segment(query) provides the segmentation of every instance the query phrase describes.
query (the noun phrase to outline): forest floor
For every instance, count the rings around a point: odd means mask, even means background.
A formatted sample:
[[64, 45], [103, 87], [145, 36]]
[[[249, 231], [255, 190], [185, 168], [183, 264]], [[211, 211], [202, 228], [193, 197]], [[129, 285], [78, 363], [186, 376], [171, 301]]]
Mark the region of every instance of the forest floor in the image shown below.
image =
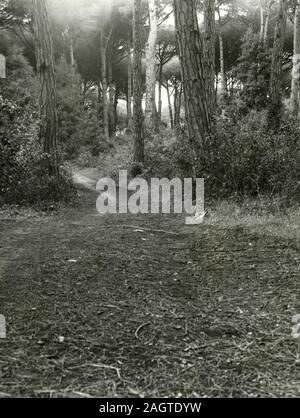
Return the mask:
[[[7, 339], [0, 340], [0, 397], [24, 396], [29, 397], [171, 397], [296, 397], [300, 395], [299, 363], [299, 344], [291, 337], [292, 316], [299, 313], [300, 241], [299, 219], [257, 218], [256, 222], [244, 218], [240, 220], [211, 217], [201, 226], [185, 227], [182, 216], [166, 216], [98, 215], [95, 208], [96, 193], [82, 188], [79, 206], [46, 216], [0, 218], [0, 313], [7, 318]], [[77, 182], [85, 182], [90, 174], [80, 173]]]

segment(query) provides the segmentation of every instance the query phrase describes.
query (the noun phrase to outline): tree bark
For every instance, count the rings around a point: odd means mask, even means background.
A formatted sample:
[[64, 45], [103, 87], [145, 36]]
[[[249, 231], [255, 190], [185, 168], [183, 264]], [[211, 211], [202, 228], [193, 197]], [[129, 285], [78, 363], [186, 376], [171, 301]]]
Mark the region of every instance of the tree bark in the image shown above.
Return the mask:
[[179, 93], [178, 90], [178, 85], [177, 81], [175, 81], [174, 86], [174, 128], [175, 128], [179, 125], [178, 110], [178, 97]]
[[171, 94], [170, 89], [169, 80], [166, 80], [166, 88], [168, 101], [169, 113], [171, 129], [173, 130], [174, 128], [174, 119], [172, 106], [171, 99]]
[[174, 128], [177, 128], [180, 124], [181, 107], [182, 103], [182, 93], [183, 87], [181, 82], [177, 80], [176, 79], [174, 90]]
[[174, 5], [176, 32], [176, 36], [181, 67], [183, 87], [185, 100], [186, 118], [189, 136], [193, 152], [196, 157], [205, 152], [206, 135], [211, 131], [211, 115], [209, 111], [209, 105], [206, 86], [205, 75], [205, 62], [203, 62], [203, 46], [199, 31], [196, 4], [196, 0], [174, 0]]
[[132, 106], [132, 94], [133, 96], [132, 89], [132, 64], [131, 47], [131, 43], [129, 39], [127, 45], [128, 61], [128, 65], [127, 63], [128, 69], [128, 80], [127, 101], [127, 126], [130, 131], [133, 127]]
[[47, 1], [45, 0], [32, 0], [33, 10], [33, 21], [37, 61], [37, 69], [40, 85], [40, 110], [41, 118], [40, 137], [44, 152], [47, 156], [48, 172], [59, 177], [58, 135], [57, 93], [56, 88], [54, 54], [52, 27], [50, 22]]
[[100, 36], [100, 40], [101, 62], [101, 74], [102, 88], [103, 122], [103, 128], [105, 139], [108, 143], [110, 138], [109, 131], [109, 109], [107, 91], [108, 91], [107, 70], [107, 49], [105, 44], [106, 44], [103, 31], [101, 29]]
[[215, 90], [215, 77], [216, 73], [215, 62], [215, 50], [216, 34], [215, 13], [216, 11], [215, 0], [205, 0], [204, 23], [204, 50], [206, 65], [206, 69], [207, 73], [206, 77], [207, 81], [207, 92], [209, 100], [210, 107], [210, 111], [213, 115], [216, 109]]
[[220, 83], [220, 97], [221, 107], [223, 107], [226, 101], [228, 92], [227, 84], [227, 80], [225, 68], [224, 47], [223, 37], [222, 24], [222, 20], [220, 10], [221, 9], [217, 8], [218, 18], [219, 18], [218, 29], [219, 46], [220, 58], [220, 74], [221, 78]]
[[150, 21], [150, 30], [148, 40], [146, 47], [146, 60], [147, 64], [146, 71], [146, 99], [145, 120], [145, 124], [146, 128], [151, 129], [156, 126], [156, 105], [155, 101], [156, 95], [156, 51], [158, 31], [157, 13], [156, 4], [155, 0], [148, 0], [149, 15]]
[[270, 0], [267, 7], [265, 18], [264, 31], [263, 41], [263, 45], [266, 49], [268, 45], [268, 34], [270, 19], [270, 15], [272, 6], [274, 2], [274, 0]]
[[162, 95], [163, 71], [163, 66], [164, 65], [160, 64], [159, 69], [159, 74], [158, 78], [159, 88], [158, 107], [158, 111], [157, 116], [158, 125], [161, 121], [162, 117]]
[[108, 72], [109, 98], [109, 133], [110, 137], [115, 134], [116, 130], [115, 111], [114, 107], [115, 93], [115, 87], [113, 82], [113, 78], [112, 65], [110, 59], [108, 62]]
[[141, 35], [143, 27], [142, 14], [142, 0], [134, 0], [133, 25], [133, 40], [134, 48], [133, 71], [133, 87], [134, 109], [134, 159], [135, 163], [144, 163], [145, 155], [144, 148], [143, 125], [143, 119], [142, 98], [143, 94], [142, 83], [142, 51], [143, 49]]
[[72, 69], [74, 72], [75, 64], [74, 47], [74, 31], [72, 27], [70, 27], [69, 30], [69, 34], [70, 52], [70, 61]]
[[294, 53], [293, 60], [292, 81], [290, 102], [290, 113], [291, 117], [299, 117], [299, 102], [300, 80], [300, 3], [297, 2], [295, 11], [294, 22]]
[[120, 93], [119, 88], [117, 88], [115, 90], [114, 99], [113, 108], [114, 114], [115, 128], [115, 132], [118, 125], [118, 107], [119, 97]]
[[288, 0], [280, 0], [279, 8], [275, 30], [274, 43], [273, 48], [270, 87], [270, 102], [268, 112], [268, 122], [269, 128], [273, 129], [277, 129], [280, 125], [282, 110], [282, 61], [286, 29], [287, 19], [287, 14]]
[[260, 44], [262, 44], [264, 37], [265, 22], [265, 18], [264, 7], [263, 0], [261, 0], [260, 9], [261, 22], [260, 25], [260, 36], [259, 41], [260, 39]]

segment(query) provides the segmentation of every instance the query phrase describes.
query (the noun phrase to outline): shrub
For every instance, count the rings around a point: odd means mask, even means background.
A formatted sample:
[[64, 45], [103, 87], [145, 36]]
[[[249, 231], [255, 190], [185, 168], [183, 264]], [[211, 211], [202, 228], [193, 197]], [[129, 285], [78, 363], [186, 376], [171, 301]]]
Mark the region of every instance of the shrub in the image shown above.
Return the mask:
[[90, 98], [89, 103], [83, 104], [83, 100], [81, 92], [81, 81], [78, 73], [63, 57], [57, 66], [57, 83], [58, 103], [59, 125], [59, 134], [62, 153], [65, 159], [70, 160], [77, 158], [79, 155], [82, 147], [89, 147], [93, 156], [99, 155], [102, 148], [104, 149], [107, 145], [105, 140], [101, 132], [101, 128], [99, 120], [99, 112], [94, 95]]
[[206, 155], [197, 162], [197, 175], [205, 178], [207, 191], [215, 196], [224, 197], [240, 195], [252, 196], [265, 195], [280, 195], [286, 199], [294, 199], [299, 197], [300, 173], [299, 161], [300, 155], [299, 127], [292, 122], [286, 122], [277, 133], [266, 130], [266, 113], [253, 111], [237, 124], [233, 124], [231, 120], [218, 122], [214, 134], [207, 139], [209, 144]]
[[58, 180], [47, 173], [45, 161], [46, 157], [42, 152], [38, 139], [39, 124], [36, 95], [36, 81], [32, 69], [18, 49], [12, 49], [8, 58], [8, 69], [9, 77], [3, 86], [0, 97], [0, 111], [1, 115], [0, 132], [0, 205], [6, 204], [31, 205], [43, 205], [47, 202], [52, 203], [60, 201], [71, 201], [76, 195], [70, 179], [64, 172]]
[[278, 132], [267, 131], [266, 111], [253, 111], [238, 121], [234, 118], [222, 119], [217, 120], [213, 134], [207, 138], [206, 152], [195, 161], [191, 149], [187, 135], [181, 132], [175, 140], [169, 133], [170, 142], [166, 138], [166, 133], [156, 136], [147, 147], [147, 156], [145, 174], [150, 177], [165, 177], [172, 178], [177, 176], [181, 178], [196, 176], [205, 179], [207, 197], [215, 199], [224, 198], [239, 198], [265, 196], [279, 198], [288, 204], [300, 198], [300, 127], [292, 121], [284, 123]]

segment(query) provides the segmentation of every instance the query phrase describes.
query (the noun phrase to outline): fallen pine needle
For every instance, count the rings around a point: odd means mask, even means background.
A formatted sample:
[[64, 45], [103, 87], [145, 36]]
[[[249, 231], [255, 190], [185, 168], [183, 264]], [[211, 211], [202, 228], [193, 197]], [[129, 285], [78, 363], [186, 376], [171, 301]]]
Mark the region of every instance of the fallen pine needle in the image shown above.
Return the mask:
[[152, 324], [150, 323], [152, 322], [148, 322], [146, 323], [145, 323], [138, 327], [138, 328], [135, 333], [136, 340], [137, 339], [139, 339], [139, 332], [145, 327]]

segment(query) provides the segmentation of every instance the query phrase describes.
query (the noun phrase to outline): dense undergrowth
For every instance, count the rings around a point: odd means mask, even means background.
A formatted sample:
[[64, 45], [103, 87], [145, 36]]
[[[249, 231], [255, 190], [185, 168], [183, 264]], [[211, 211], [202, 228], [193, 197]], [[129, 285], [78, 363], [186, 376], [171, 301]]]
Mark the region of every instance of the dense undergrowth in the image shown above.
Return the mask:
[[64, 60], [59, 63], [57, 70], [59, 80], [60, 150], [61, 158], [61, 175], [59, 179], [48, 175], [46, 168], [47, 156], [43, 154], [39, 141], [39, 125], [37, 83], [35, 73], [18, 48], [13, 47], [8, 57], [9, 83], [1, 82], [0, 109], [1, 114], [0, 127], [0, 205], [11, 204], [39, 206], [45, 202], [72, 202], [76, 195], [71, 179], [70, 171], [63, 168], [70, 161], [78, 167], [98, 167], [106, 175], [117, 176], [119, 170], [126, 168], [133, 176], [179, 178], [198, 176], [205, 179], [206, 195], [209, 200], [227, 199], [242, 202], [248, 198], [257, 199], [263, 197], [274, 202], [280, 206], [287, 207], [299, 201], [300, 193], [300, 157], [299, 124], [286, 118], [277, 132], [267, 129], [266, 109], [247, 108], [241, 97], [229, 103], [223, 116], [216, 118], [213, 133], [206, 140], [205, 148], [196, 160], [193, 154], [185, 129], [173, 130], [161, 127], [159, 132], [148, 133], [145, 139], [145, 163], [140, 166], [132, 163], [133, 149], [133, 133], [113, 137], [109, 145], [102, 137], [92, 97], [83, 112], [81, 100], [73, 91], [79, 81], [76, 73], [68, 77], [69, 66]]
[[181, 178], [197, 176], [205, 179], [206, 195], [213, 200], [220, 199], [233, 199], [240, 202], [248, 198], [256, 199], [263, 196], [268, 200], [272, 199], [288, 206], [298, 201], [300, 196], [300, 143], [299, 139], [300, 127], [293, 121], [285, 121], [278, 132], [267, 130], [265, 111], [253, 111], [238, 121], [233, 117], [216, 120], [214, 134], [207, 138], [206, 148], [201, 156], [196, 160], [192, 154], [190, 145], [186, 134], [182, 132], [176, 134], [167, 132], [154, 136], [147, 146], [147, 158], [144, 170], [146, 176], [150, 176], [173, 178], [177, 176]]

